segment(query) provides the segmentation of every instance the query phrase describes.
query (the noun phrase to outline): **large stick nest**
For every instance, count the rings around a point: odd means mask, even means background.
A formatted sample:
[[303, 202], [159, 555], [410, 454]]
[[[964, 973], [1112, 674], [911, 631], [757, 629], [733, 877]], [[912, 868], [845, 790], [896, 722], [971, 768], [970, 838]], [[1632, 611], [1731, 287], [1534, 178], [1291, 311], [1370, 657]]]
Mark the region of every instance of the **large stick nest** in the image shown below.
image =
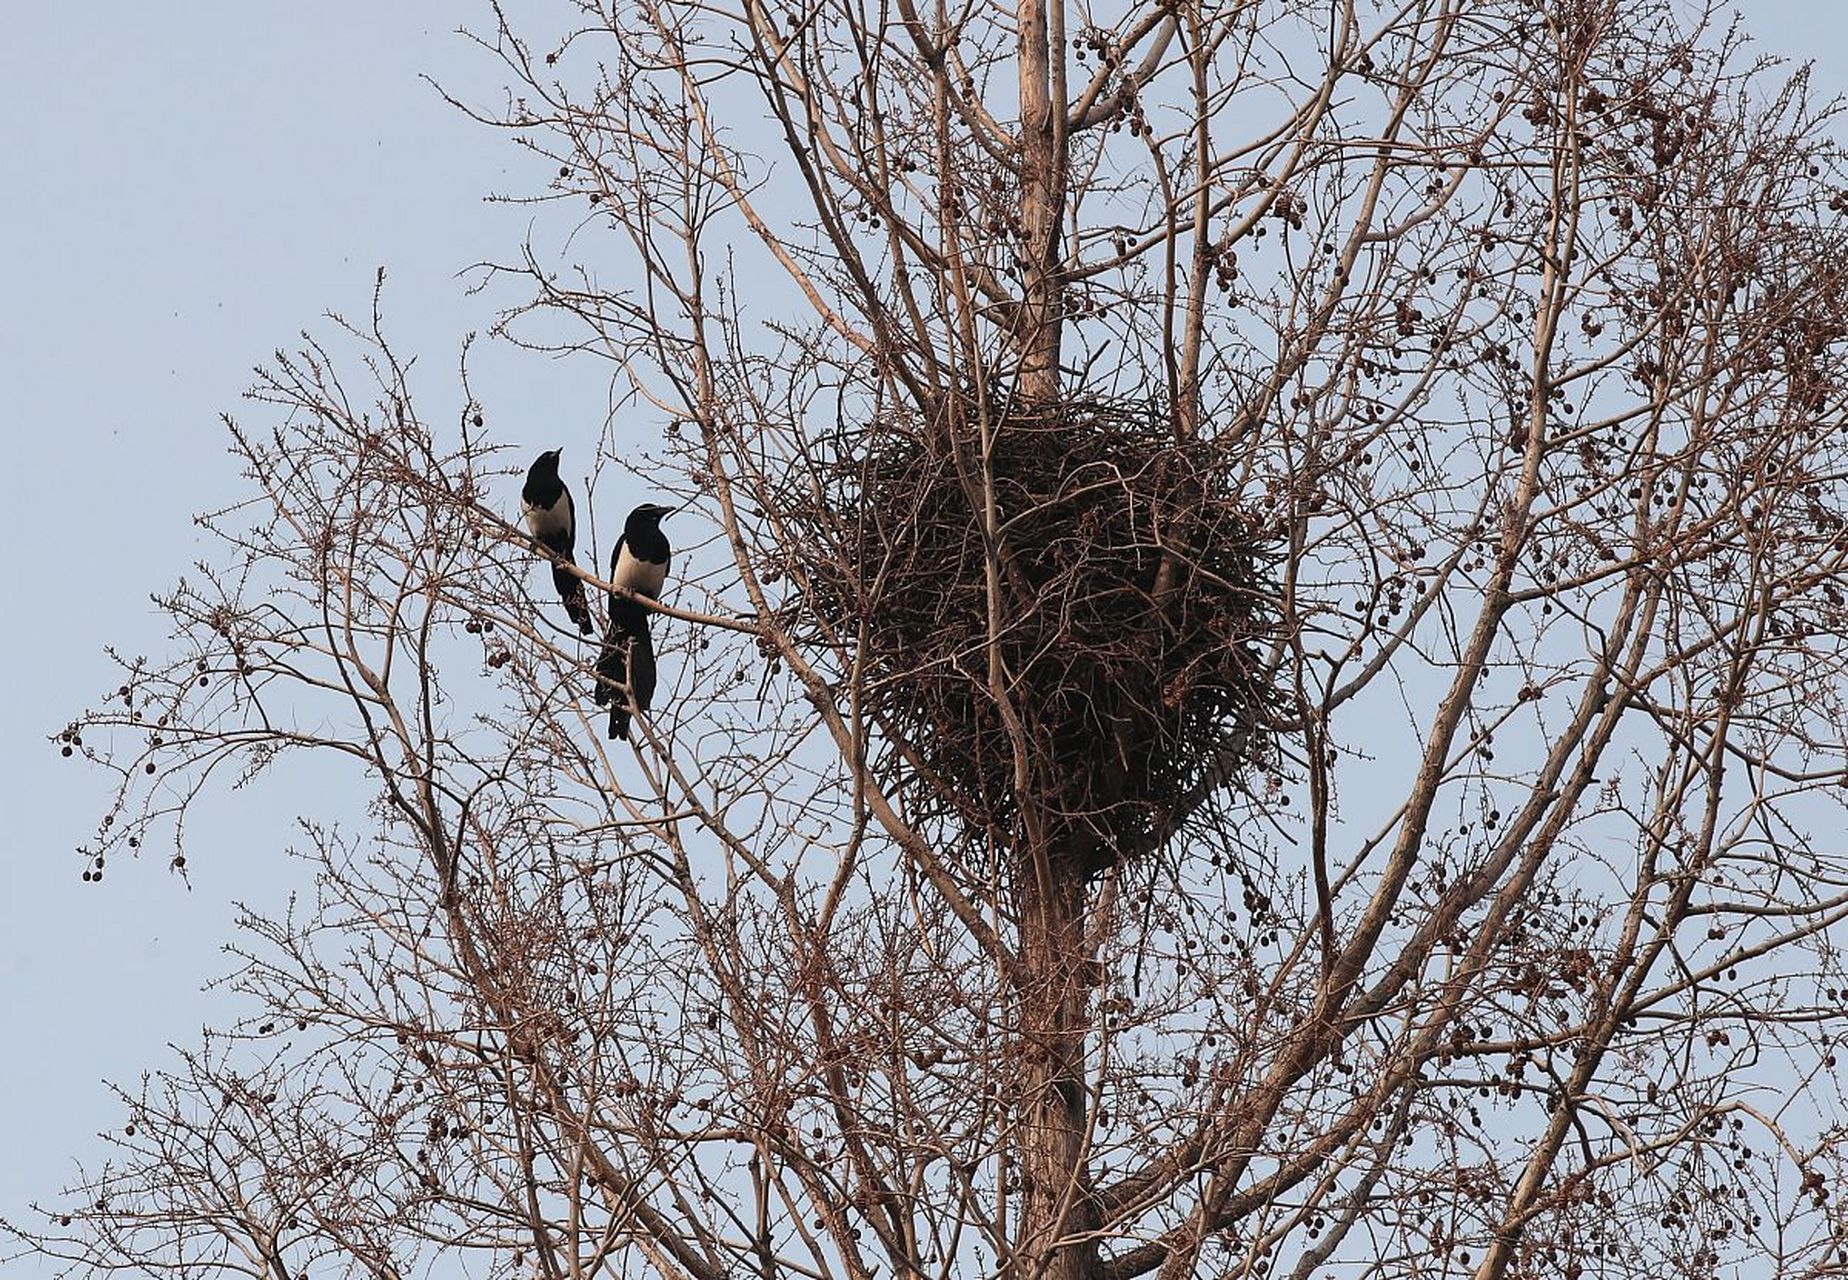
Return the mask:
[[1004, 412], [982, 433], [965, 402], [927, 422], [883, 419], [840, 441], [819, 485], [783, 504], [784, 512], [834, 550], [803, 565], [818, 623], [857, 654], [865, 674], [862, 710], [888, 740], [877, 766], [920, 816], [944, 817], [1012, 843], [1030, 831], [1089, 872], [1148, 850], [1198, 799], [1269, 753], [1275, 696], [1265, 662], [1276, 629], [1273, 548], [1239, 499], [1223, 448], [1207, 440], [1182, 441], [1159, 406], [1087, 401], [1048, 412]]

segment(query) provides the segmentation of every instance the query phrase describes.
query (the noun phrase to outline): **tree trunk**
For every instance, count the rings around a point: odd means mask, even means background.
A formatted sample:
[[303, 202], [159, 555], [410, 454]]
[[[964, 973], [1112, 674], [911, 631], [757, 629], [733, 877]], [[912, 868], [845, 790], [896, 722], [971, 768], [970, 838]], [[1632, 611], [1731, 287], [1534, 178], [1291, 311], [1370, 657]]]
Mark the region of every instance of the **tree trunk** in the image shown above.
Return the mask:
[[[1090, 1234], [1094, 1216], [1086, 1167], [1087, 1103], [1084, 1065], [1089, 998], [1085, 944], [1085, 860], [1039, 836], [1056, 825], [1023, 823], [1022, 849], [1015, 866], [1021, 954], [1028, 977], [1019, 999], [1017, 1096], [1021, 1122], [1017, 1144], [1021, 1214], [1015, 1234], [1014, 1274], [1018, 1280], [1082, 1280], [1096, 1273], [1096, 1244], [1061, 1242]], [[1060, 394], [1062, 319], [1061, 220], [1066, 182], [1064, 23], [1059, 0], [1022, 0], [1018, 7], [1020, 139], [1020, 221], [1022, 230], [1023, 294], [1016, 335], [1020, 359], [1018, 391], [1024, 404], [1055, 413]]]
[[1021, 918], [1020, 950], [1030, 981], [1020, 995], [1018, 1098], [1022, 1121], [1017, 1142], [1022, 1213], [1015, 1237], [1017, 1280], [1082, 1280], [1096, 1273], [1097, 1252], [1094, 1242], [1060, 1243], [1089, 1234], [1095, 1224], [1086, 1160], [1088, 1105], [1084, 1064], [1090, 993], [1085, 937], [1086, 888], [1079, 861], [1034, 854], [1022, 855], [1016, 867]]
[[1021, 362], [1018, 391], [1028, 404], [1051, 405], [1059, 397], [1062, 326], [1062, 282], [1060, 260], [1060, 227], [1066, 181], [1065, 84], [1063, 70], [1064, 23], [1059, 6], [1044, 0], [1023, 0], [1019, 7], [1020, 195], [1024, 269], [1022, 305], [1017, 322]]

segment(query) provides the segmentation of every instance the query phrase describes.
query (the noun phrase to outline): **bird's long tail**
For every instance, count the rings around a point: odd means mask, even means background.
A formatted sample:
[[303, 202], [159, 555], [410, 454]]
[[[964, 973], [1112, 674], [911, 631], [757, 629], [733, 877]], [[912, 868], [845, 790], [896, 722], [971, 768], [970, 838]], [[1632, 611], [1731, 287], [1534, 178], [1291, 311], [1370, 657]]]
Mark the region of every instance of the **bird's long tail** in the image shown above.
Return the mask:
[[635, 704], [642, 711], [650, 710], [656, 686], [656, 663], [650, 634], [645, 625], [632, 639], [630, 657], [630, 686]]
[[583, 580], [574, 574], [566, 564], [554, 562], [552, 572], [555, 587], [570, 618], [582, 634], [592, 634], [593, 622]]
[[644, 622], [636, 631], [614, 630], [603, 646], [596, 668], [597, 684], [593, 695], [596, 703], [609, 705], [609, 738], [627, 740], [631, 717], [631, 705], [643, 711], [649, 710], [656, 683], [656, 665], [650, 634]]

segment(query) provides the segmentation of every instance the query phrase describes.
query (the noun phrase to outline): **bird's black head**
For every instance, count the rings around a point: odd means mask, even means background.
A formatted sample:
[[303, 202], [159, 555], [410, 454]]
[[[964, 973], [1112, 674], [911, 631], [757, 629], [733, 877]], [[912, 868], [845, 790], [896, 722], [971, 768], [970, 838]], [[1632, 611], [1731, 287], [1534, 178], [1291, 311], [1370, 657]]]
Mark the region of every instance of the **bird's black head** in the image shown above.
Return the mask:
[[533, 463], [529, 473], [531, 477], [557, 476], [562, 448], [542, 452]]
[[644, 527], [657, 526], [662, 518], [674, 512], [677, 508], [653, 503], [643, 503], [632, 510], [626, 523], [631, 526], [639, 525]]

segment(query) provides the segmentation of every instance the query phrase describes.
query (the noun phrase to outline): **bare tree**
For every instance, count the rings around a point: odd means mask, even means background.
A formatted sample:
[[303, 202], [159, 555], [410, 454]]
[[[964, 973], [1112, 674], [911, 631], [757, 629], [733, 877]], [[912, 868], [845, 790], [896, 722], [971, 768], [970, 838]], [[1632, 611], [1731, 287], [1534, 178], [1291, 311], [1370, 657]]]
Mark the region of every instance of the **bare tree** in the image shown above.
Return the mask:
[[659, 612], [666, 692], [620, 755], [599, 738], [588, 643], [529, 593], [538, 561], [508, 517], [513, 487], [465, 381], [453, 430], [424, 417], [377, 321], [278, 359], [255, 393], [274, 430], [231, 425], [251, 496], [208, 520], [222, 551], [164, 601], [179, 627], [172, 659], [127, 661], [119, 694], [61, 736], [122, 780], [86, 859], [182, 835], [193, 806], [289, 756], [333, 757], [372, 788], [366, 813], [302, 821], [315, 896], [283, 919], [248, 918], [237, 977], [252, 1017], [129, 1093], [111, 1160], [14, 1237], [79, 1274], [1002, 1277], [1839, 1275], [1848, 1258], [1838, 1040], [1846, 1028], [1843, 672], [1848, 252], [1831, 110], [1751, 58], [1743, 37], [1664, 0], [1421, 0], [1329, 3], [766, 7], [569, 5], [565, 28], [487, 33], [514, 87], [504, 111], [468, 108], [544, 159], [574, 263], [538, 248], [489, 272], [532, 286], [507, 335], [611, 362], [623, 457], [647, 421], [666, 433], [648, 482], [691, 503], [674, 528], [709, 531]]

